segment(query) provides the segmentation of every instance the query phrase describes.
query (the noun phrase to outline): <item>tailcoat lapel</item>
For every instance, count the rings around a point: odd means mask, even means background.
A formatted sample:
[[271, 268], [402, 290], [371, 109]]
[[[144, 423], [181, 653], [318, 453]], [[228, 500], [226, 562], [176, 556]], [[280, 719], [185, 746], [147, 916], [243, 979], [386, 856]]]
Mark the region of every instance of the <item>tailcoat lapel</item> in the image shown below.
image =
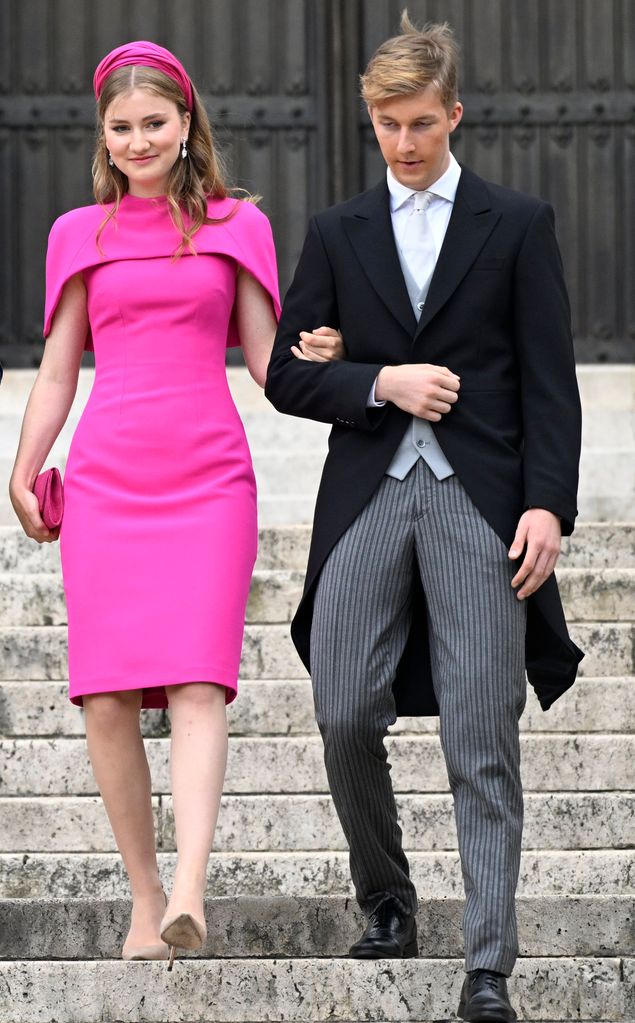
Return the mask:
[[379, 296], [405, 330], [416, 340], [431, 320], [452, 295], [476, 258], [501, 216], [492, 209], [488, 190], [482, 179], [463, 168], [451, 216], [421, 317], [416, 321], [397, 254], [391, 220], [388, 189], [385, 180], [362, 196], [355, 215], [342, 217], [342, 226], [365, 273]]
[[476, 258], [500, 217], [500, 213], [492, 211], [489, 194], [484, 182], [470, 171], [463, 169], [459, 181], [452, 213], [430, 285], [423, 310], [416, 329], [415, 339], [419, 337], [426, 326], [452, 295]]
[[378, 295], [411, 337], [416, 331], [416, 321], [399, 261], [395, 243], [391, 220], [387, 185], [385, 179], [362, 196], [355, 215], [342, 217], [343, 228], [365, 273]]

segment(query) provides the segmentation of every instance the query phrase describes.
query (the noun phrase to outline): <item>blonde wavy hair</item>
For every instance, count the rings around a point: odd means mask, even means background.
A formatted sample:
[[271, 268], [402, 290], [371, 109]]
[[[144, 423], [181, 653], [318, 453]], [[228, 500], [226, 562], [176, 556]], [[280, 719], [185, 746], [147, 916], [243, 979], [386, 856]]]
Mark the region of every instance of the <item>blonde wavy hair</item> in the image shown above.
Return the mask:
[[[225, 217], [214, 220], [208, 218], [207, 202], [209, 198], [225, 199], [230, 193], [222, 160], [214, 144], [209, 119], [199, 95], [193, 85], [193, 104], [187, 142], [188, 155], [185, 159], [177, 158], [170, 172], [167, 188], [167, 198], [170, 216], [182, 239], [174, 257], [180, 256], [186, 247], [194, 253], [192, 238], [203, 224], [224, 222], [235, 214], [237, 206]], [[142, 88], [173, 102], [182, 117], [187, 111], [185, 99], [176, 81], [158, 69], [137, 65], [130, 65], [115, 70], [106, 80], [97, 105], [96, 143], [92, 167], [94, 197], [99, 205], [113, 204], [99, 228], [97, 242], [108, 222], [116, 216], [122, 198], [128, 191], [128, 178], [115, 166], [110, 166], [104, 133], [105, 113], [115, 99], [136, 88]]]
[[434, 84], [447, 111], [452, 110], [458, 99], [458, 46], [448, 23], [427, 23], [420, 29], [410, 20], [407, 9], [403, 9], [400, 24], [401, 34], [386, 41], [379, 47], [371, 58], [360, 80], [362, 99], [371, 107], [389, 98], [418, 92]]

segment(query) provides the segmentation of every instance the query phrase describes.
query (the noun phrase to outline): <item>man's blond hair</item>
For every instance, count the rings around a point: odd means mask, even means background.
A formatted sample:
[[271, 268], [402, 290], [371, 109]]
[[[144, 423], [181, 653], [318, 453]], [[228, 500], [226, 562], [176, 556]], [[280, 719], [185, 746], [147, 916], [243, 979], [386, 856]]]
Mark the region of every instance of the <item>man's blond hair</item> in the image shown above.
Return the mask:
[[458, 47], [448, 23], [427, 23], [420, 29], [411, 22], [407, 9], [403, 9], [400, 26], [401, 34], [387, 40], [379, 47], [371, 58], [364, 73], [360, 78], [362, 97], [369, 107], [393, 97], [416, 93], [431, 85], [437, 89], [442, 103], [448, 111], [454, 106], [458, 99]]

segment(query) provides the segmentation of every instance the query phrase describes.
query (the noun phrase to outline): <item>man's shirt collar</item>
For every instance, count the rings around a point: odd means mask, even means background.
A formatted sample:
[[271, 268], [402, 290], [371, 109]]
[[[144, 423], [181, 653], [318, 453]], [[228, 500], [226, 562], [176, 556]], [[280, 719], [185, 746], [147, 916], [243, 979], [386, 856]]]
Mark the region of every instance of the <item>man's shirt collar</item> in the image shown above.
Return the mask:
[[[452, 203], [454, 202], [462, 169], [450, 151], [450, 163], [445, 172], [426, 190], [435, 196], [446, 200]], [[414, 194], [414, 190], [400, 183], [394, 176], [389, 168], [387, 168], [387, 183], [390, 195], [390, 202], [391, 212], [395, 212]]]

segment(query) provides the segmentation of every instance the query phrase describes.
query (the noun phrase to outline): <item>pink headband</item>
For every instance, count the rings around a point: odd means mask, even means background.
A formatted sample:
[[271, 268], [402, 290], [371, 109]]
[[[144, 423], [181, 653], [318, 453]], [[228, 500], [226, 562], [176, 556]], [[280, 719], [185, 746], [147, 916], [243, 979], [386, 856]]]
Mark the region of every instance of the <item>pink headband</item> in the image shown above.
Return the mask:
[[135, 65], [156, 68], [174, 80], [181, 87], [189, 112], [193, 107], [193, 94], [191, 81], [180, 61], [167, 49], [149, 41], [135, 41], [123, 45], [113, 50], [102, 59], [95, 70], [93, 82], [95, 96], [99, 100], [105, 81], [109, 75], [121, 67]]

